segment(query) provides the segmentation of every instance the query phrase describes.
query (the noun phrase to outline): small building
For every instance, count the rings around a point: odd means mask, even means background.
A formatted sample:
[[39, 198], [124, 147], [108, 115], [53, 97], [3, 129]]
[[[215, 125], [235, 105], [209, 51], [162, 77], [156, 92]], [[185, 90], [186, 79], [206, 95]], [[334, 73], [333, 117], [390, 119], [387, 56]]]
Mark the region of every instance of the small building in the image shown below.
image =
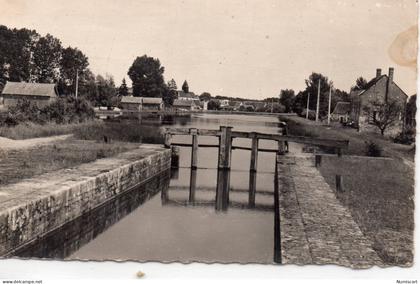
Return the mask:
[[0, 105], [3, 105], [3, 107], [7, 108], [11, 106], [15, 106], [19, 100], [27, 100], [35, 104], [39, 107], [43, 107], [49, 104], [54, 101], [58, 98], [58, 92], [55, 84], [38, 83], [18, 82], [7, 82], [0, 96]]
[[344, 123], [348, 122], [350, 118], [351, 106], [350, 102], [338, 102], [335, 107], [333, 112], [331, 114], [331, 120], [336, 121], [340, 121], [338, 122]]
[[381, 75], [381, 69], [376, 69], [376, 77], [369, 81], [363, 90], [353, 91], [350, 92], [351, 100], [351, 111], [350, 116], [352, 121], [353, 121], [358, 125], [359, 131], [378, 131], [378, 128], [374, 126], [374, 122], [375, 118], [378, 113], [374, 110], [367, 110], [374, 100], [382, 103], [392, 101], [396, 102], [401, 107], [401, 115], [399, 116], [399, 120], [394, 123], [386, 130], [386, 134], [390, 135], [394, 135], [403, 130], [404, 126], [404, 109], [405, 109], [408, 97], [406, 93], [394, 82], [394, 68], [390, 67], [388, 75]]
[[194, 101], [198, 102], [199, 100], [199, 96], [198, 96], [192, 92], [185, 92], [182, 90], [178, 91], [177, 92], [177, 99], [181, 100]]
[[158, 111], [163, 109], [163, 102], [162, 98], [142, 97], [123, 96], [120, 103], [121, 107], [125, 110], [138, 111]]
[[188, 100], [176, 99], [175, 101], [174, 99], [173, 107], [175, 110], [182, 111], [190, 111], [199, 110], [200, 108], [200, 106], [193, 100]]

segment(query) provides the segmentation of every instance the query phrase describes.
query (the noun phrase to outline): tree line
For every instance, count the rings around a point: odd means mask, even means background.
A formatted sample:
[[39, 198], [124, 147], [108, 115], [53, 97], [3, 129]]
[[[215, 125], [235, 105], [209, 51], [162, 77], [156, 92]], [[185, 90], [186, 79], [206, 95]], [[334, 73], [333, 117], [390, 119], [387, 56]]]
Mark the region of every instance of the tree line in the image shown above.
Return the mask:
[[6, 81], [20, 82], [51, 83], [57, 83], [58, 91], [61, 95], [74, 95], [76, 83], [76, 73], [78, 74], [79, 82], [78, 93], [83, 97], [85, 97], [96, 105], [110, 105], [116, 93], [115, 83], [111, 75], [94, 75], [89, 68], [89, 62], [88, 58], [80, 49], [69, 46], [65, 48], [59, 39], [49, 34], [42, 36], [34, 30], [24, 28], [20, 29], [12, 29], [0, 24], [0, 92]]

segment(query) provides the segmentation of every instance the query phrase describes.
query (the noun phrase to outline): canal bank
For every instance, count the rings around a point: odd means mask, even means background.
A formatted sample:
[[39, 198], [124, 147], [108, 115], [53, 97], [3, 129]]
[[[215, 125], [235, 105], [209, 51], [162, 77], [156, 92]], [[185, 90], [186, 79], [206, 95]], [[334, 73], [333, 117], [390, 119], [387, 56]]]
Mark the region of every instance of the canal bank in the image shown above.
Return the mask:
[[313, 154], [299, 153], [294, 153], [290, 155], [277, 155], [277, 183], [278, 187], [281, 251], [281, 264], [305, 265], [310, 264], [335, 264], [355, 268], [368, 268], [375, 265], [380, 266], [384, 265], [374, 249], [372, 241], [363, 234], [347, 208], [342, 205], [336, 197], [335, 193], [315, 166], [315, 158]]
[[154, 177], [166, 172], [170, 167], [170, 151], [160, 146], [154, 145], [142, 145], [137, 149], [123, 153], [111, 158], [99, 159], [94, 162], [80, 165], [74, 168], [66, 169], [48, 173], [13, 184], [2, 187], [0, 194], [0, 256], [13, 256], [15, 251], [59, 228], [65, 224], [98, 207], [119, 195], [131, 189], [149, 181]]

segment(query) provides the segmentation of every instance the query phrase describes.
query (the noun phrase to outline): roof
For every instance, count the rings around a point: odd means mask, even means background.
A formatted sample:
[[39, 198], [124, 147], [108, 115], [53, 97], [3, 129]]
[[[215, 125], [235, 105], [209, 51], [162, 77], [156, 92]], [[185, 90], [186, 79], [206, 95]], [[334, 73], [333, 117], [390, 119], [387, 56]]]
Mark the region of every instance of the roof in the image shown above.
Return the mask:
[[57, 93], [55, 84], [38, 83], [18, 82], [7, 82], [1, 94], [14, 95], [34, 96], [53, 97], [57, 97]]
[[162, 98], [144, 97], [125, 96], [123, 96], [121, 100], [121, 103], [125, 103], [144, 104], [161, 104], [162, 102]]
[[[379, 81], [383, 78], [386, 78], [388, 81], [388, 76], [384, 74], [378, 77], [376, 77], [370, 80], [365, 87], [365, 89], [364, 90], [360, 90], [359, 96], [363, 94], [369, 89], [375, 85]], [[402, 93], [408, 97], [408, 96], [393, 80], [394, 85], [401, 90]]]
[[194, 92], [189, 92], [187, 93], [183, 91], [177, 91], [178, 95], [178, 97], [187, 98], [195, 99], [196, 97], [198, 100], [198, 96], [193, 93]]
[[146, 97], [141, 97], [142, 99], [142, 103], [145, 104], [161, 104], [162, 102], [162, 98]]
[[125, 96], [123, 96], [121, 100], [121, 103], [134, 103], [141, 104], [142, 102], [142, 97]]
[[190, 107], [196, 105], [194, 101], [188, 100], [183, 100], [177, 99], [175, 100], [174, 101], [173, 106], [178, 107]]
[[350, 102], [338, 102], [335, 107], [333, 114], [340, 115], [348, 114], [351, 110], [351, 106]]

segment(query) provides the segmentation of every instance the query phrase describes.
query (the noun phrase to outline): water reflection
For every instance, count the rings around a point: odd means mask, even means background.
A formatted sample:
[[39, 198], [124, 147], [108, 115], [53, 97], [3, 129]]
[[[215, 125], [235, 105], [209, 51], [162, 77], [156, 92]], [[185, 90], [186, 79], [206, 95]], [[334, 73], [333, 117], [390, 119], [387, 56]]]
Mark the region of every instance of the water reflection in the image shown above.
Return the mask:
[[122, 194], [89, 212], [66, 224], [58, 229], [51, 232], [42, 238], [38, 239], [34, 242], [16, 251], [12, 255], [23, 257], [56, 258], [62, 259], [67, 257], [95, 238], [100, 234], [132, 212], [141, 205], [155, 196], [161, 190], [169, 187], [170, 175], [169, 170], [141, 185]]
[[[209, 169], [190, 169], [189, 181], [188, 185], [181, 181], [180, 184], [171, 185], [169, 188], [164, 188], [161, 193], [161, 202], [162, 206], [197, 207], [214, 207], [216, 212], [227, 212], [228, 208], [243, 209], [252, 209], [258, 211], [272, 212], [274, 208], [273, 199], [274, 193], [270, 190], [259, 190], [257, 193], [257, 174], [254, 170], [249, 172], [249, 185], [248, 189], [232, 187], [230, 183], [231, 175], [231, 170], [217, 170], [217, 175], [216, 186], [214, 187], [208, 185], [204, 186], [197, 186], [197, 176], [200, 171], [202, 174], [211, 170]], [[177, 178], [172, 178], [172, 184], [179, 178], [179, 171], [185, 172], [189, 169], [182, 168], [180, 169], [173, 169]], [[243, 181], [244, 171], [234, 171], [235, 182], [239, 187], [237, 176], [240, 176]], [[185, 197], [184, 199], [177, 197], [181, 195], [176, 192], [188, 190], [188, 199]], [[265, 197], [264, 202], [256, 203], [256, 194]], [[196, 199], [197, 192], [201, 191], [206, 198]], [[248, 199], [246, 203], [242, 195], [248, 193]], [[231, 200], [230, 195], [235, 193], [236, 199]], [[169, 192], [174, 193], [174, 197], [169, 197]], [[208, 200], [212, 193], [214, 197]], [[270, 182], [270, 180], [266, 180], [263, 182]], [[271, 176], [271, 173], [264, 174]]]

